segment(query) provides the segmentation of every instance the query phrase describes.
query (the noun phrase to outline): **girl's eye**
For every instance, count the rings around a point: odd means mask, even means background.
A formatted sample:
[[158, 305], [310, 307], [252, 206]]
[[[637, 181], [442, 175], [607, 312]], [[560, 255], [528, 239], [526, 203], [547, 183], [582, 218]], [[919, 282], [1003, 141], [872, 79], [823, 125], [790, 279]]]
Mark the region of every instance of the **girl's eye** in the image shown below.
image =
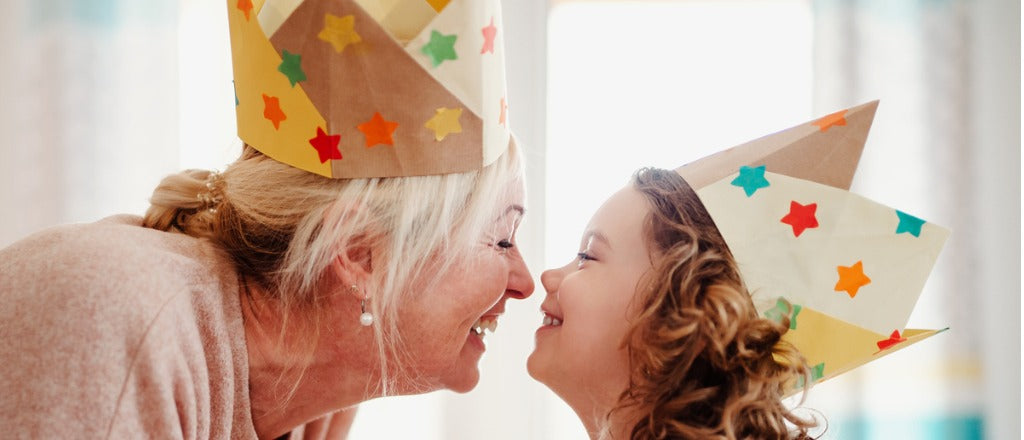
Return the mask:
[[577, 267], [581, 269], [583, 265], [586, 261], [590, 261], [597, 260], [589, 254], [585, 252], [579, 252], [577, 255], [578, 260]]

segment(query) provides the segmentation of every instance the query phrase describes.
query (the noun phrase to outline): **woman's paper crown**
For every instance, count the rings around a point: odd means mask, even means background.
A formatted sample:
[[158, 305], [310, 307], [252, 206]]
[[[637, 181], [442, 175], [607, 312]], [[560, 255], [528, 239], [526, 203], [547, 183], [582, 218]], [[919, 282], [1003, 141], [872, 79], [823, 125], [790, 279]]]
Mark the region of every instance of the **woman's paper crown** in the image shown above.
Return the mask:
[[790, 318], [790, 331], [783, 337], [799, 349], [810, 364], [814, 381], [830, 378], [942, 331], [904, 328], [950, 231], [913, 216], [848, 192], [878, 104], [876, 100], [740, 145], [676, 169], [695, 190], [728, 244], [759, 312], [770, 319]]
[[442, 174], [477, 170], [495, 161], [513, 141], [508, 128], [500, 0], [228, 0], [238, 131], [241, 140], [274, 159], [313, 173], [335, 178], [385, 177]]

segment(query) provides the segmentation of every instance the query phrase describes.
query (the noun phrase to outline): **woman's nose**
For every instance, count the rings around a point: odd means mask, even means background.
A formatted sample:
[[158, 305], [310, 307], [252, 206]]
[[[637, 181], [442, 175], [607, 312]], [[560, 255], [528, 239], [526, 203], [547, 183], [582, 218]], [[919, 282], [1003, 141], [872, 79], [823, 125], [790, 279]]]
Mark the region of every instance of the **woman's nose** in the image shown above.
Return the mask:
[[535, 286], [533, 279], [525, 262], [519, 254], [513, 261], [511, 270], [509, 276], [509, 281], [506, 291], [515, 298], [520, 299], [526, 299], [533, 293]]

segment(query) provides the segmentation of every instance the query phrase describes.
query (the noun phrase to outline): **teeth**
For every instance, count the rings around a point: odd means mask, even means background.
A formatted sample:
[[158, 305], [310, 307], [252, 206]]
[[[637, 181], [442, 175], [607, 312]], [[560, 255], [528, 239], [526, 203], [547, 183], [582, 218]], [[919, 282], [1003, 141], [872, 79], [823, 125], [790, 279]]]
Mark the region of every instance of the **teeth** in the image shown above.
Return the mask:
[[559, 326], [562, 324], [562, 320], [551, 316], [545, 313], [544, 316], [543, 321], [543, 325], [548, 326]]
[[491, 334], [495, 333], [498, 325], [497, 321], [495, 317], [485, 317], [478, 320], [471, 328], [471, 332], [479, 336], [483, 336], [484, 330], [487, 330]]

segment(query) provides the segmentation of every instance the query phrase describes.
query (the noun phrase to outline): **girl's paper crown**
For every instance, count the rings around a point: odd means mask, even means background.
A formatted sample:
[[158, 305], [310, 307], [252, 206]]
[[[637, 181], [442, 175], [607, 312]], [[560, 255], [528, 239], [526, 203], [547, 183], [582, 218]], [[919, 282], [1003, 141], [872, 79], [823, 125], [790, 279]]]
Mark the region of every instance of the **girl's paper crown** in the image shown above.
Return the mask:
[[728, 244], [759, 312], [771, 319], [790, 318], [790, 330], [784, 337], [800, 350], [810, 365], [815, 382], [830, 378], [942, 331], [904, 329], [949, 231], [903, 211], [892, 209], [848, 191], [878, 104], [876, 100], [740, 145], [676, 169], [695, 190]]
[[274, 159], [313, 173], [335, 178], [388, 177], [454, 173], [479, 169], [495, 161], [513, 141], [508, 128], [500, 0], [228, 0], [238, 134], [243, 141]]

